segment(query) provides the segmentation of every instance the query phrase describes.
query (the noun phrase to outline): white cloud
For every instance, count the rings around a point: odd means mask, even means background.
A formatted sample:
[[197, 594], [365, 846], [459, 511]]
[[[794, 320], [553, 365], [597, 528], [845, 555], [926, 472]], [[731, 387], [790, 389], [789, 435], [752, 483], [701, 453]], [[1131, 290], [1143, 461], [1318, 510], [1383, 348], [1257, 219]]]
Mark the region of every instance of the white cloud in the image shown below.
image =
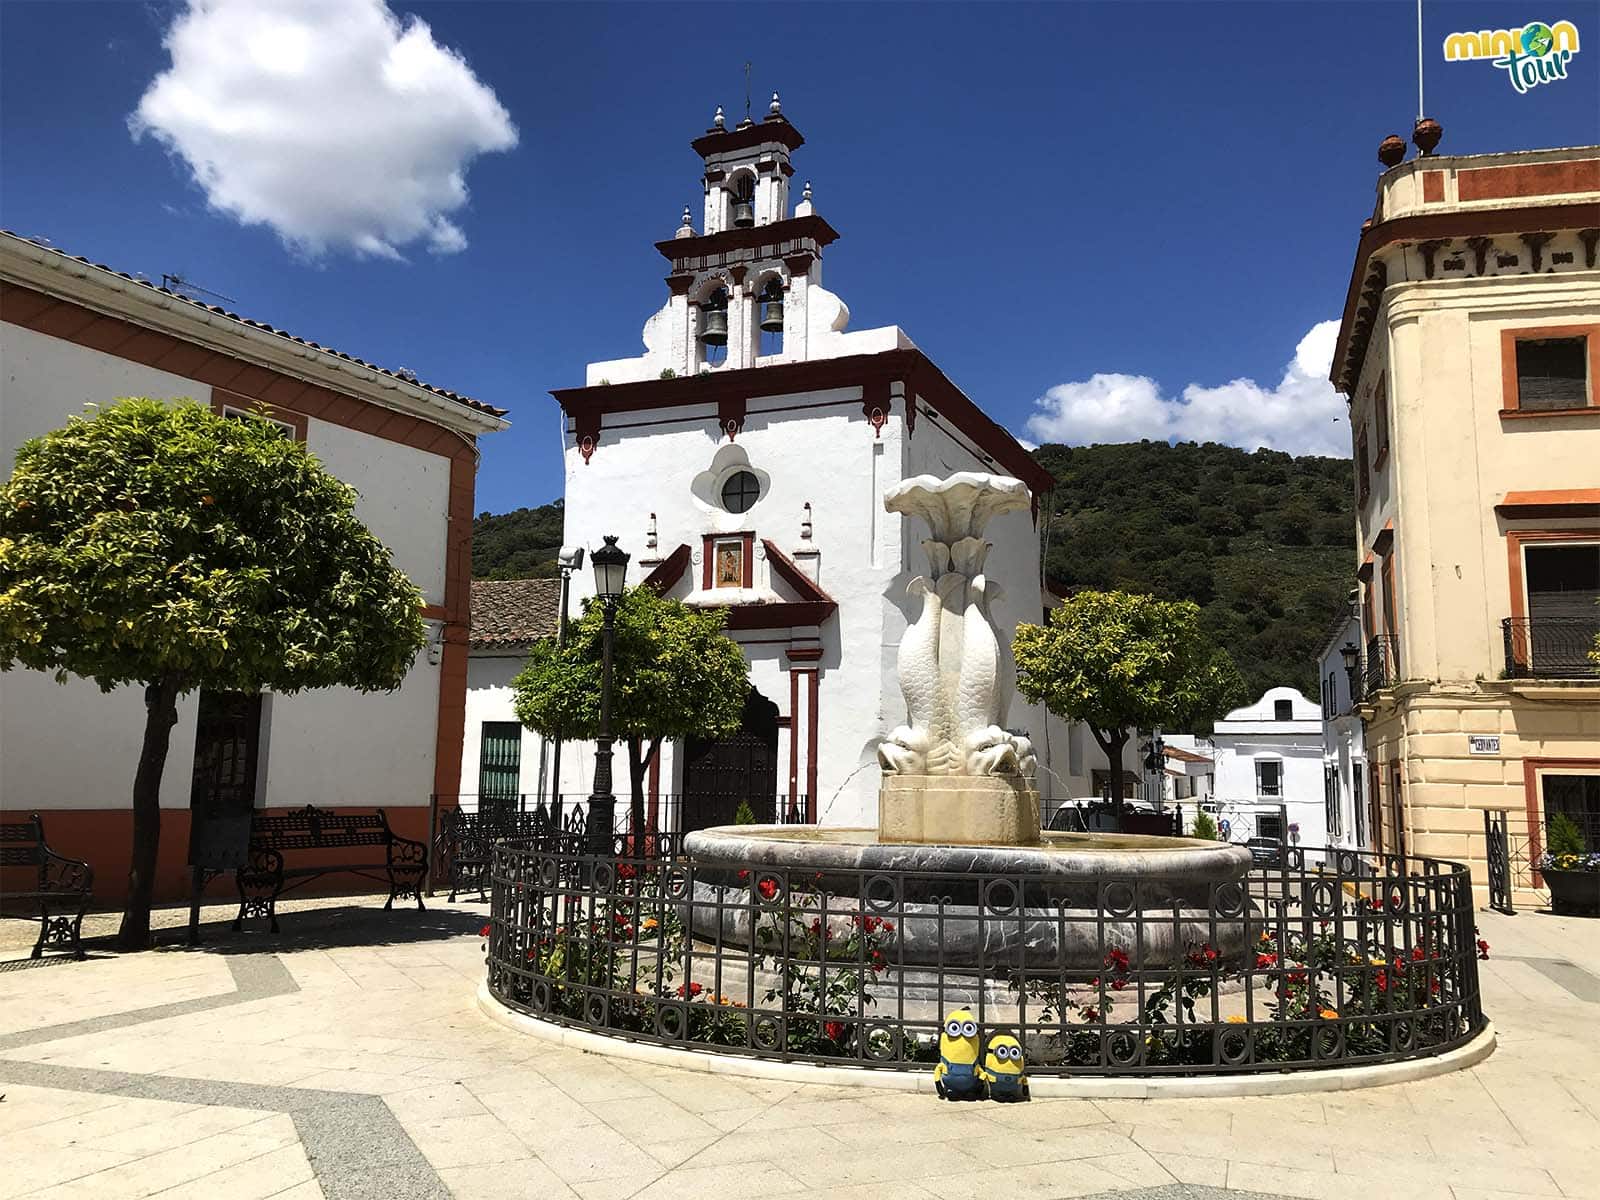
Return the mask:
[[380, 0], [191, 0], [164, 36], [172, 65], [152, 81], [128, 123], [136, 139], [150, 133], [187, 164], [213, 206], [246, 224], [267, 224], [293, 249], [314, 256], [331, 249], [396, 259], [406, 245], [419, 242], [440, 255], [464, 250], [468, 239], [449, 216], [468, 201], [464, 172], [476, 155], [515, 147], [518, 135], [507, 112], [459, 54], [435, 42], [429, 26], [415, 16], [402, 21]]
[[1350, 457], [1351, 445], [1346, 405], [1327, 379], [1339, 322], [1332, 320], [1317, 323], [1301, 340], [1278, 385], [1269, 388], [1243, 377], [1213, 388], [1190, 382], [1177, 397], [1167, 396], [1149, 376], [1098, 373], [1085, 380], [1055, 385], [1035, 402], [1036, 411], [1027, 421], [1027, 434], [1039, 441], [1079, 445], [1150, 440], [1214, 441], [1251, 449], [1266, 447], [1297, 454]]

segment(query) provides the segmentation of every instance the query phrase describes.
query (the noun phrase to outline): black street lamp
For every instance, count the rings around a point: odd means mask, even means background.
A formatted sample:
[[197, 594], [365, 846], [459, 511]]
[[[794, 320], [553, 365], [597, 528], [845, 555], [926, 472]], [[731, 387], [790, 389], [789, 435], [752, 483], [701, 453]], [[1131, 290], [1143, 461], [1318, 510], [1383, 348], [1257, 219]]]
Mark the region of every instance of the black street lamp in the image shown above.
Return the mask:
[[612, 788], [612, 737], [610, 728], [614, 626], [615, 609], [623, 593], [629, 555], [617, 547], [617, 536], [605, 535], [603, 546], [591, 554], [590, 559], [595, 575], [596, 595], [603, 608], [602, 671], [599, 732], [596, 741], [596, 761], [593, 788], [589, 801], [587, 833], [591, 854], [610, 854], [613, 829], [615, 800]]
[[1350, 703], [1353, 708], [1357, 695], [1357, 672], [1359, 653], [1358, 647], [1352, 642], [1346, 642], [1340, 651], [1349, 687]]

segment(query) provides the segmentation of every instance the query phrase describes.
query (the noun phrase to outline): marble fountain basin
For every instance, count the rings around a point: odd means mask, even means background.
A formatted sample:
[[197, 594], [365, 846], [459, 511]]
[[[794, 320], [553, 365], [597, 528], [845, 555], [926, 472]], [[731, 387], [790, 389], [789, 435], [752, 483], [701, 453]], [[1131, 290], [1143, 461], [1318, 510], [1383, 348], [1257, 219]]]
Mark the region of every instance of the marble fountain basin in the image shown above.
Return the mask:
[[748, 947], [751, 921], [761, 902], [749, 895], [769, 868], [775, 880], [827, 892], [830, 913], [865, 912], [895, 921], [897, 943], [889, 960], [905, 967], [966, 967], [987, 970], [1100, 970], [1111, 947], [1125, 950], [1135, 970], [1180, 962], [1188, 951], [1208, 943], [1226, 958], [1241, 954], [1252, 944], [1251, 911], [1244, 879], [1252, 860], [1246, 848], [1192, 839], [1109, 834], [1045, 833], [1034, 847], [882, 843], [876, 829], [808, 826], [727, 826], [695, 831], [685, 838], [684, 852], [694, 865], [694, 887], [688, 920], [698, 939]]

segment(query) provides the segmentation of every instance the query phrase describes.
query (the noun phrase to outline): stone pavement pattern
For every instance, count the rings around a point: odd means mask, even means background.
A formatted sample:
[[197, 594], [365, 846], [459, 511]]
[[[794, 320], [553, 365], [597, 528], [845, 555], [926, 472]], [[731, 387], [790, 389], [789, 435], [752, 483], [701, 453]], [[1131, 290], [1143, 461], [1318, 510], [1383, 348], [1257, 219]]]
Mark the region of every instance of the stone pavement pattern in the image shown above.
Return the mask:
[[1496, 954], [1483, 968], [1486, 1004], [1499, 1032], [1499, 1050], [1475, 1069], [1430, 1081], [1327, 1095], [1205, 1100], [1037, 1100], [1030, 1104], [942, 1106], [929, 1096], [687, 1073], [561, 1049], [497, 1026], [474, 1008], [485, 906], [461, 904], [386, 915], [363, 902], [319, 902], [299, 908], [278, 938], [210, 927], [207, 947], [0, 971], [0, 1197], [174, 1197], [493, 1198], [820, 1197], [826, 1200], [954, 1200], [983, 1195], [1029, 1198], [1114, 1195], [1131, 1200], [1235, 1200], [1248, 1195], [1473, 1200], [1523, 1196], [1596, 1196], [1600, 1140], [1600, 922], [1483, 914], [1481, 925]]

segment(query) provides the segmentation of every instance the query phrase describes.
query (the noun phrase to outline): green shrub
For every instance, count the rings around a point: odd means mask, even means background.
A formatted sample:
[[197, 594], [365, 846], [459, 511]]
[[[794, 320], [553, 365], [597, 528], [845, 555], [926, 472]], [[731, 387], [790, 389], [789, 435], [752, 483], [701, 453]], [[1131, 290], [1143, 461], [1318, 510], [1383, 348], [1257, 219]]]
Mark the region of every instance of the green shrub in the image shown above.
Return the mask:
[[756, 817], [747, 799], [741, 800], [735, 812], [733, 819], [735, 825], [752, 825], [757, 823]]
[[1203, 811], [1199, 811], [1195, 818], [1191, 835], [1193, 838], [1214, 841], [1218, 839], [1218, 830], [1212, 818]]
[[1551, 855], [1581, 855], [1587, 852], [1583, 836], [1574, 822], [1564, 813], [1557, 813], [1549, 821], [1547, 834], [1548, 842], [1547, 849]]

